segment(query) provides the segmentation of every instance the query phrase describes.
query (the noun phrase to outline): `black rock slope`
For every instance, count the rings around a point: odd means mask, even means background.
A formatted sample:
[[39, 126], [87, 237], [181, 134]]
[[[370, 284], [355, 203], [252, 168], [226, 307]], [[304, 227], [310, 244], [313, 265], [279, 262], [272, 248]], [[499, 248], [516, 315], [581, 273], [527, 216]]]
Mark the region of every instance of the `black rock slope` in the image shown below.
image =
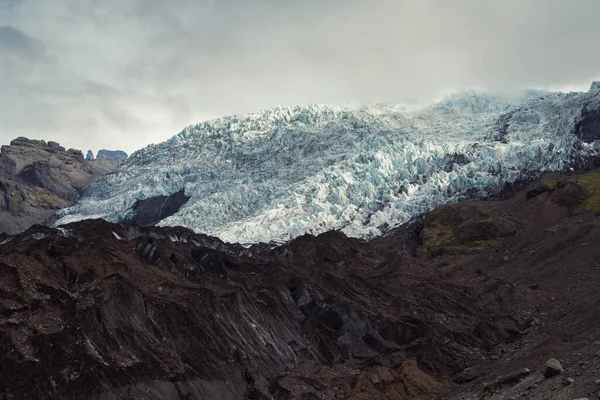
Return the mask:
[[[316, 237], [304, 235], [281, 247], [232, 245], [180, 228], [139, 227], [89, 220], [55, 229], [36, 226], [17, 236], [0, 235], [0, 398], [25, 399], [425, 399], [550, 398], [573, 398], [589, 396], [600, 359], [595, 358], [600, 303], [597, 241], [600, 236], [600, 172], [577, 175], [548, 175], [504, 200], [472, 202], [443, 207], [373, 241], [363, 242], [333, 231]], [[564, 375], [546, 379], [540, 373], [549, 357], [558, 358], [565, 369]], [[575, 383], [564, 387], [562, 378], [575, 376]]]

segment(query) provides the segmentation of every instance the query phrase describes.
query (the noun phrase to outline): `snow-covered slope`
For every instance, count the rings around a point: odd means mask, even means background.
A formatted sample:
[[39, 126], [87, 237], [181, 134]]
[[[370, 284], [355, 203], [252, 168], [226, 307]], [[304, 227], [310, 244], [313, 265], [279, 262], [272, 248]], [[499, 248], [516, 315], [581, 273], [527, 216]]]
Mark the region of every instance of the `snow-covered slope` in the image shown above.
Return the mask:
[[136, 201], [159, 195], [167, 195], [183, 190], [191, 199], [176, 214], [161, 221], [159, 225], [179, 225], [229, 241], [246, 243], [289, 239], [307, 232], [318, 233], [338, 227], [351, 236], [371, 237], [430, 208], [469, 196], [481, 196], [500, 189], [504, 184], [548, 170], [563, 170], [595, 151], [595, 144], [582, 143], [573, 133], [583, 107], [600, 99], [600, 85], [594, 84], [588, 93], [563, 93], [529, 92], [510, 97], [473, 92], [454, 95], [425, 106], [379, 105], [360, 107], [309, 106], [271, 110], [248, 115], [223, 118], [188, 127], [166, 142], [147, 147], [133, 154], [116, 172], [89, 186], [75, 207], [62, 211], [58, 224], [98, 217], [113, 221], [131, 218]]

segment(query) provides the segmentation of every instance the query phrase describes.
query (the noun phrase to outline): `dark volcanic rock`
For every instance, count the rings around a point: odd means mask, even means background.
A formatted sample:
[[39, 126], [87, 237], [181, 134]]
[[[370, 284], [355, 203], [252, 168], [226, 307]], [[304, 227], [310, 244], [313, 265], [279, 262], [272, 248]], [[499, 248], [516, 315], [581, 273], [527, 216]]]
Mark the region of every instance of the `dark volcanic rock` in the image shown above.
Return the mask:
[[107, 150], [103, 149], [98, 151], [96, 158], [101, 158], [124, 161], [128, 158], [128, 154], [120, 150]]
[[444, 158], [445, 165], [443, 168], [444, 171], [449, 172], [453, 171], [456, 164], [457, 165], [464, 165], [469, 163], [470, 162], [467, 157], [463, 154], [453, 153], [455, 154], [447, 154]]
[[577, 123], [576, 128], [577, 135], [583, 142], [589, 143], [600, 139], [600, 109], [585, 109], [582, 111], [581, 120]]
[[72, 149], [66, 150], [56, 142], [17, 138], [8, 146], [2, 146], [0, 153], [0, 232], [16, 233], [24, 230], [34, 224], [52, 222], [56, 210], [72, 205], [79, 198], [79, 191], [86, 185], [112, 171], [119, 165], [120, 161], [106, 160], [85, 161], [81, 151]]
[[86, 160], [91, 161], [93, 161], [95, 158], [93, 152], [90, 150], [89, 149], [86, 155]]
[[175, 214], [189, 199], [183, 190], [168, 196], [158, 196], [142, 200], [141, 200], [134, 206], [135, 216], [132, 221], [137, 224], [142, 226], [155, 225], [163, 219]]
[[543, 373], [545, 378], [551, 378], [560, 374], [563, 372], [563, 368], [558, 360], [551, 358], [546, 362], [544, 371]]
[[[88, 220], [53, 229], [38, 225], [17, 236], [0, 235], [0, 398], [10, 395], [15, 399], [260, 399], [447, 399], [556, 398], [556, 379], [544, 379], [542, 367], [551, 355], [560, 359], [568, 373], [579, 376], [562, 395], [572, 398], [589, 390], [586, 383], [595, 381], [599, 335], [598, 246], [582, 245], [600, 240], [600, 205], [594, 201], [600, 192], [600, 170], [584, 174], [544, 175], [543, 182], [557, 181], [555, 190], [528, 197], [526, 193], [542, 183], [536, 181], [506, 200], [467, 202], [439, 209], [368, 243], [334, 231], [317, 236], [305, 235], [279, 247], [231, 245], [183, 228], [159, 228]], [[430, 257], [430, 248], [456, 249]], [[570, 196], [583, 190], [583, 197]]]
[[543, 193], [552, 191], [555, 189], [547, 185], [542, 184], [527, 192], [526, 195], [529, 198], [537, 196]]
[[[374, 266], [383, 260], [374, 249], [338, 234], [302, 238], [284, 249], [288, 262], [275, 262], [270, 251], [250, 257], [249, 250], [181, 229], [140, 228], [92, 220], [64, 226], [62, 231], [36, 226], [0, 247], [1, 282], [0, 297], [0, 367], [4, 372], [0, 378], [0, 392], [20, 397], [73, 399], [92, 398], [134, 398], [152, 392], [155, 399], [223, 399], [266, 398], [270, 391], [290, 391], [281, 374], [306, 363], [335, 366], [341, 362], [360, 363], [382, 356], [384, 364], [377, 370], [388, 385], [402, 387], [408, 373], [434, 386], [418, 390], [443, 394], [449, 388], [413, 364], [397, 365], [392, 361], [412, 346], [418, 353], [418, 338], [433, 340], [436, 335], [428, 333], [426, 320], [415, 318], [409, 310], [393, 313], [384, 303], [361, 304], [373, 289], [350, 274], [334, 275], [340, 261], [362, 255], [361, 262]], [[344, 398], [348, 393], [342, 392], [332, 398]], [[353, 390], [349, 379], [345, 390]], [[331, 260], [323, 264], [323, 254]], [[378, 392], [377, 384], [368, 390]]]
[[498, 118], [494, 136], [494, 140], [504, 143], [507, 143], [507, 138], [509, 131], [511, 118], [513, 117], [514, 111], [511, 111], [504, 114]]
[[582, 110], [580, 118], [576, 125], [576, 134], [583, 142], [590, 143], [600, 139], [600, 82], [594, 82], [592, 85], [589, 93], [592, 96]]

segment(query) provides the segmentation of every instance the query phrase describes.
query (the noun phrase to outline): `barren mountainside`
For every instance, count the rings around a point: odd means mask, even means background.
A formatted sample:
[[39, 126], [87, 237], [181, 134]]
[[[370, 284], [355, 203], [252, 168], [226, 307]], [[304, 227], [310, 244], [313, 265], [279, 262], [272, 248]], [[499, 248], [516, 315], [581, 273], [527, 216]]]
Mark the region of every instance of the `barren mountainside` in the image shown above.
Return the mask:
[[86, 161], [80, 151], [72, 149], [67, 150], [55, 142], [19, 138], [12, 141], [10, 145], [2, 147], [0, 154], [0, 232], [15, 233], [21, 232], [34, 224], [45, 224], [53, 222], [56, 211], [72, 205], [78, 200], [81, 189], [91, 182], [115, 170], [121, 161], [102, 159]]
[[597, 398], [600, 393], [600, 329], [599, 254], [600, 220], [600, 170], [583, 173], [547, 174], [529, 185], [508, 187], [494, 199], [443, 206], [368, 242], [333, 231], [316, 236], [303, 235], [280, 247], [231, 245], [184, 228], [143, 227], [88, 220], [66, 225], [58, 229], [36, 226], [17, 236], [0, 235], [0, 397], [15, 399], [153, 399], [157, 400], [318, 399], [556, 399]]

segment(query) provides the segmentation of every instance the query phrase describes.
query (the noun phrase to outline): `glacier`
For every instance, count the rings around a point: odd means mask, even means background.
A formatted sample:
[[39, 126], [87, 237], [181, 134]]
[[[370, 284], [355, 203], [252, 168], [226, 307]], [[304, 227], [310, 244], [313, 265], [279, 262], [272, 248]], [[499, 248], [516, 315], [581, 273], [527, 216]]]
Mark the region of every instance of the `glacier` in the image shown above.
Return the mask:
[[369, 238], [379, 235], [421, 213], [440, 205], [471, 197], [482, 197], [498, 192], [508, 183], [537, 176], [544, 171], [560, 171], [575, 167], [583, 159], [599, 153], [600, 142], [583, 142], [576, 134], [576, 125], [586, 107], [600, 108], [600, 83], [595, 82], [588, 92], [562, 92], [528, 91], [509, 95], [470, 91], [450, 95], [428, 104], [410, 105], [323, 106], [319, 105], [274, 109], [241, 116], [233, 116], [204, 122], [188, 127], [165, 142], [148, 146], [136, 152], [114, 172], [86, 187], [77, 205], [59, 212], [57, 226], [88, 218], [102, 218], [114, 222], [131, 220], [137, 201], [156, 196], [167, 196], [183, 190], [190, 199], [177, 213], [159, 222], [159, 226], [183, 226], [233, 243], [282, 242], [306, 233], [316, 234], [339, 228], [349, 236]]

